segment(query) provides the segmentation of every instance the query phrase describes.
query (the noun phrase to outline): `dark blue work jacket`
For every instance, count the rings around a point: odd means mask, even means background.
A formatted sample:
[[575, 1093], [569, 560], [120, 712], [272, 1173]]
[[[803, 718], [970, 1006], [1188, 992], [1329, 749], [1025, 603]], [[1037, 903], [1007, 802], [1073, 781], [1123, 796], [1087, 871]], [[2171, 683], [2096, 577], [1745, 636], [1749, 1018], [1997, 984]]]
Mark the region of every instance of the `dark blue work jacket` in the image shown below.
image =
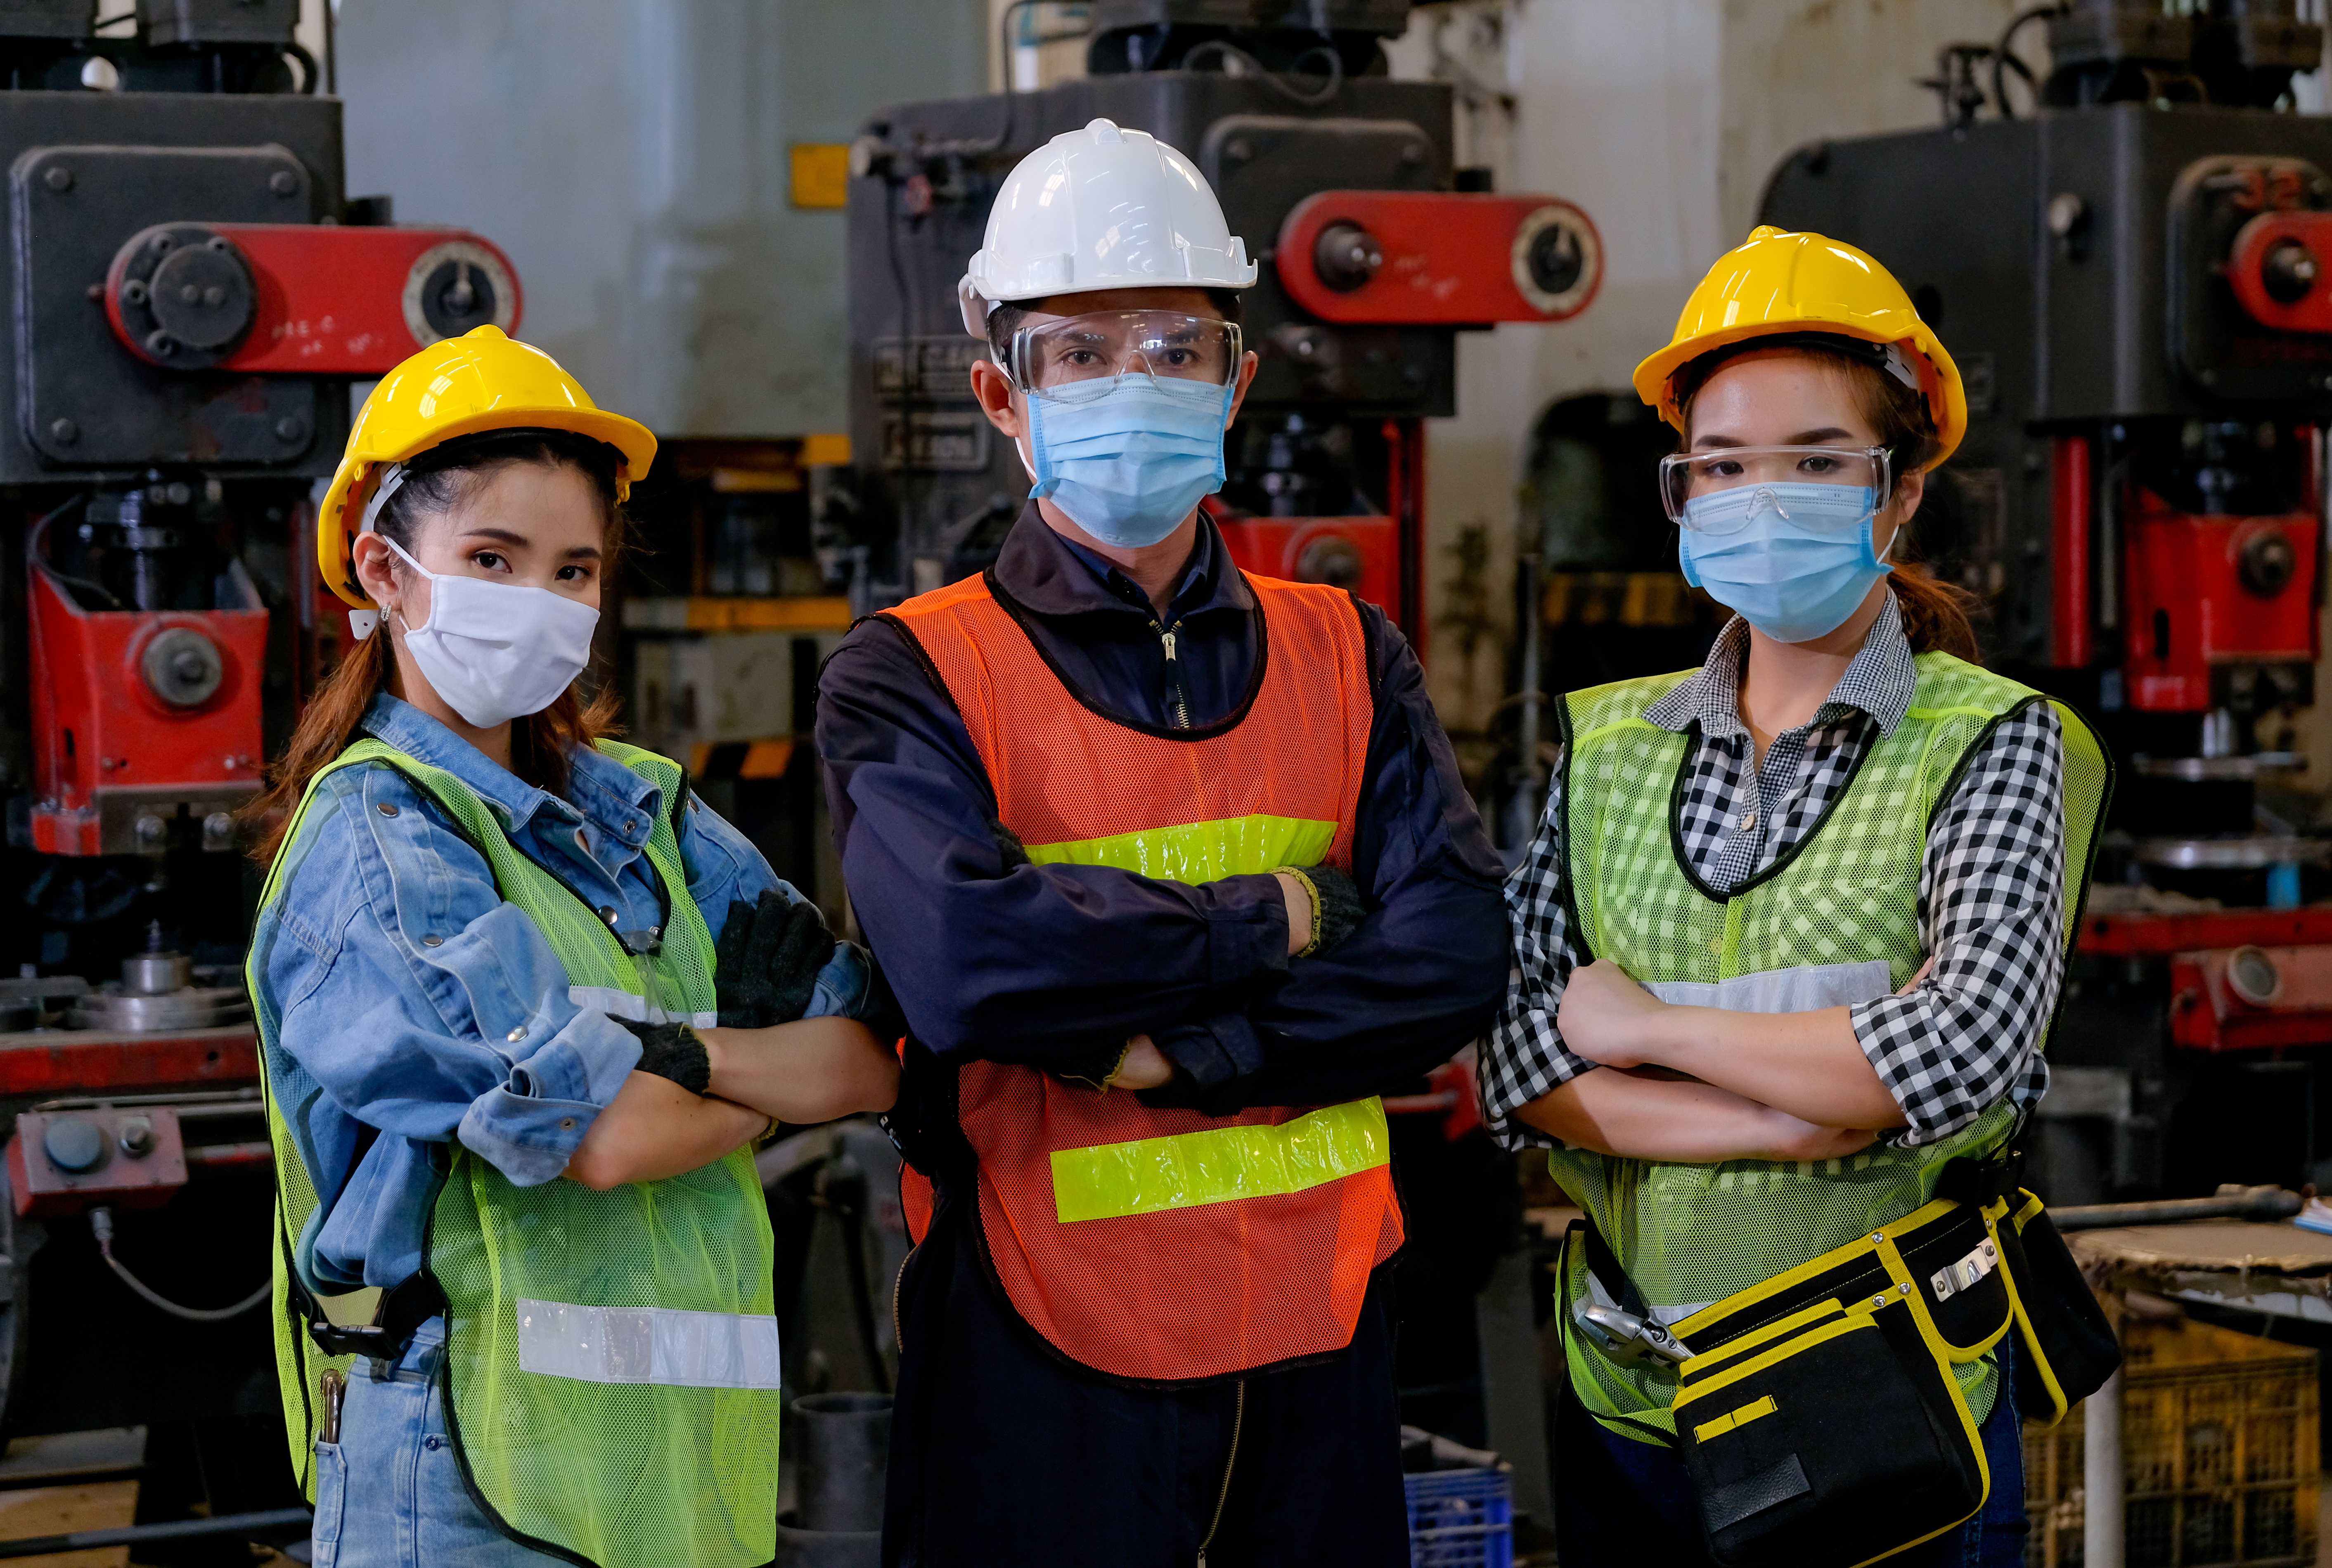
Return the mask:
[[[1129, 1036], [1149, 1032], [1180, 1071], [1152, 1099], [1222, 1114], [1246, 1106], [1324, 1104], [1390, 1091], [1448, 1058], [1486, 1028], [1509, 970], [1500, 862], [1485, 836], [1409, 644], [1376, 607], [1365, 605], [1376, 705], [1351, 865], [1368, 913], [1343, 945], [1314, 959], [1288, 960], [1285, 909], [1275, 877], [1244, 875], [1191, 886], [1105, 866], [1007, 865], [991, 825], [999, 810], [986, 770], [951, 702], [906, 634], [881, 617], [860, 622], [828, 661], [820, 678], [816, 731], [851, 903], [916, 1041], [942, 1059], [990, 1058], [1094, 1079], [1108, 1074]], [[1090, 709], [1156, 727], [1202, 727], [1228, 714], [1245, 695], [1258, 648], [1259, 607], [1208, 519], [1168, 616], [1161, 620], [1142, 591], [1105, 560], [1054, 533], [1031, 503], [1009, 534], [992, 574], [1049, 664]], [[1160, 632], [1177, 633], [1171, 672]]]

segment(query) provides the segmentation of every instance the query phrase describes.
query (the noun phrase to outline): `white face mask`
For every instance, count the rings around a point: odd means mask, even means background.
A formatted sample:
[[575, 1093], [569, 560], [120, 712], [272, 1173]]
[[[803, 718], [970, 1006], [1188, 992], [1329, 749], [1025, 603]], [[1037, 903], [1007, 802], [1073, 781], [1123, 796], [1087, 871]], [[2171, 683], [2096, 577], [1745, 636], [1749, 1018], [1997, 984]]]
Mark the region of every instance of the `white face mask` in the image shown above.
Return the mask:
[[417, 628], [406, 622], [406, 646], [434, 689], [467, 722], [483, 730], [541, 711], [556, 701], [588, 664], [598, 609], [549, 589], [429, 571], [385, 535], [384, 541], [416, 572], [433, 583], [429, 620]]

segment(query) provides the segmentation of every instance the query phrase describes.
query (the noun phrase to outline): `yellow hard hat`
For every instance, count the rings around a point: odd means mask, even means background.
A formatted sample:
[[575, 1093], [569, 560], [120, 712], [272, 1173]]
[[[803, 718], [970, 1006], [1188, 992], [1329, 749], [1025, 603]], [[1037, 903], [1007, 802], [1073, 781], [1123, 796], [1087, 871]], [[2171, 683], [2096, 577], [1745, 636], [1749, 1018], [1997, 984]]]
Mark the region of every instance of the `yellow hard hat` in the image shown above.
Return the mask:
[[362, 518], [362, 498], [377, 469], [404, 462], [455, 437], [504, 429], [555, 429], [592, 437], [617, 448], [624, 459], [616, 479], [618, 500], [627, 496], [630, 483], [646, 473], [658, 446], [654, 434], [634, 420], [598, 408], [579, 383], [548, 355], [488, 325], [426, 347], [395, 368], [377, 385], [354, 422], [346, 449], [319, 512], [317, 541], [320, 569], [338, 597], [359, 610], [374, 607], [356, 580], [350, 549]]
[[1763, 225], [1717, 262], [1687, 300], [1669, 345], [1645, 359], [1633, 373], [1634, 389], [1681, 433], [1685, 425], [1674, 391], [1674, 378], [1687, 365], [1713, 350], [1762, 337], [1821, 333], [1900, 349], [1928, 402], [1941, 448], [1926, 467], [1940, 465], [1960, 444], [1967, 426], [1966, 394], [1955, 364], [1895, 277], [1864, 251], [1825, 236]]

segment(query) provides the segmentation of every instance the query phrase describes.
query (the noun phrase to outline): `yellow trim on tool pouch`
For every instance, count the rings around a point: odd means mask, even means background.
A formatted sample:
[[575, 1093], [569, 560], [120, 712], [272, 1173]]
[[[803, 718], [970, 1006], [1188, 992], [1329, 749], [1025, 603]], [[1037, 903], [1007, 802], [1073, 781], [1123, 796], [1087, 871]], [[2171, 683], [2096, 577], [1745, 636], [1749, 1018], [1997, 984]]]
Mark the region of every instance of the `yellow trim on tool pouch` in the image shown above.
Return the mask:
[[1680, 1391], [1671, 1408], [1679, 1413], [1686, 1406], [1845, 1334], [1875, 1328], [1871, 1308], [1862, 1306], [1800, 1337], [1787, 1341], [1723, 1372], [1715, 1373], [1698, 1386]]
[[1381, 1099], [1371, 1097], [1317, 1110], [1278, 1124], [1236, 1125], [1188, 1133], [1052, 1152], [1051, 1157], [1057, 1215], [1061, 1223], [1142, 1214], [1300, 1191], [1390, 1163], [1389, 1133]]
[[1727, 1360], [1810, 1324], [1825, 1316], [1844, 1312], [1843, 1305], [1836, 1298], [1830, 1298], [1750, 1332], [1683, 1362], [1677, 1369], [1680, 1380], [1703, 1376]]
[[1766, 1299], [1875, 1249], [1871, 1235], [1902, 1235], [1949, 1212], [1955, 1205], [1953, 1200], [1938, 1198], [1875, 1232], [1865, 1233], [1804, 1263], [1716, 1303], [1687, 1318], [1668, 1326], [1673, 1334], [1687, 1342]]
[[1696, 1426], [1693, 1429], [1696, 1441], [1704, 1443], [1717, 1436], [1724, 1435], [1763, 1417], [1776, 1413], [1778, 1407], [1774, 1396], [1768, 1394], [1733, 1411]]
[[1161, 827], [1083, 840], [1027, 846], [1029, 860], [1039, 865], [1065, 864], [1109, 866], [1155, 878], [1195, 884], [1230, 875], [1261, 874], [1282, 865], [1308, 865], [1321, 863], [1335, 837], [1336, 823], [1265, 815], [1250, 816]]

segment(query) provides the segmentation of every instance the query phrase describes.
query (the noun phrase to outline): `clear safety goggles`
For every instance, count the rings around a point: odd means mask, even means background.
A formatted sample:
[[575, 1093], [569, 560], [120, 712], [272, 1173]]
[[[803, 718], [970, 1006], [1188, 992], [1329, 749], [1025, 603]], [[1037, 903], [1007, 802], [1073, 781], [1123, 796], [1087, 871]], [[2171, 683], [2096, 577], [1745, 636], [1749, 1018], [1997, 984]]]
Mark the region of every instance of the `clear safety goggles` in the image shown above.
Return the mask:
[[1244, 354], [1239, 327], [1221, 320], [1152, 311], [1095, 312], [1025, 326], [1013, 334], [1007, 368], [1016, 385], [1031, 395], [1064, 403], [1089, 401], [1105, 395], [1127, 374], [1142, 374], [1156, 381], [1186, 381], [1219, 387], [1230, 385]]
[[1887, 447], [1840, 448], [1804, 446], [1725, 447], [1670, 455], [1660, 462], [1660, 491], [1668, 518], [1696, 532], [1725, 535], [1746, 526], [1752, 509], [1742, 507], [1706, 508], [1697, 519], [1689, 508], [1691, 502], [1759, 486], [1817, 484], [1865, 488], [1870, 492], [1872, 510], [1883, 510], [1891, 498], [1891, 465]]

